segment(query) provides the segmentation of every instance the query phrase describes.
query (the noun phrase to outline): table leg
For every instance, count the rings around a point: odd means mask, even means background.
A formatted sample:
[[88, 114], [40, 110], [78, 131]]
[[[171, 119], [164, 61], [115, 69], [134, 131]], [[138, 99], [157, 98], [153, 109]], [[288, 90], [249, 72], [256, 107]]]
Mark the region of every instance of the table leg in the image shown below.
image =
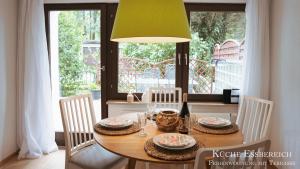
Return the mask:
[[128, 164], [126, 168], [127, 169], [135, 169], [136, 161], [135, 159], [129, 158]]

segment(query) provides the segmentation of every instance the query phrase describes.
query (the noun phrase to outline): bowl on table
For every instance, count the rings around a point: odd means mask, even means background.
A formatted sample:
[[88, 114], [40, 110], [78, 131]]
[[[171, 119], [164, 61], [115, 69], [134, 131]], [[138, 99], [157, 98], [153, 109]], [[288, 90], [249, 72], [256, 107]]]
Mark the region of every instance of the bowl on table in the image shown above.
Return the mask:
[[179, 122], [178, 112], [177, 110], [169, 109], [163, 109], [157, 114], [156, 118], [156, 122], [158, 129], [159, 129], [163, 131], [169, 132], [171, 131], [175, 131], [177, 126], [178, 126]]

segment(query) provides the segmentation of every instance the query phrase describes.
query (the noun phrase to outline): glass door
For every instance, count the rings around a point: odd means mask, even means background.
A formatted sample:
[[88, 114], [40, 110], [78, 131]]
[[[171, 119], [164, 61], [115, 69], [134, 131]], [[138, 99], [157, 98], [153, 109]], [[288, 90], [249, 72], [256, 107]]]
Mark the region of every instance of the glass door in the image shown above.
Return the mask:
[[75, 10], [69, 9], [71, 10], [60, 10], [50, 11], [48, 17], [49, 28], [48, 39], [50, 43], [51, 77], [52, 85], [53, 107], [55, 114], [56, 131], [63, 131], [60, 118], [60, 112], [58, 103], [60, 98], [83, 94], [91, 94], [92, 96], [97, 120], [101, 119], [101, 104], [103, 94], [101, 73], [105, 71], [105, 63], [103, 63], [102, 49], [101, 20], [101, 9], [91, 9]]

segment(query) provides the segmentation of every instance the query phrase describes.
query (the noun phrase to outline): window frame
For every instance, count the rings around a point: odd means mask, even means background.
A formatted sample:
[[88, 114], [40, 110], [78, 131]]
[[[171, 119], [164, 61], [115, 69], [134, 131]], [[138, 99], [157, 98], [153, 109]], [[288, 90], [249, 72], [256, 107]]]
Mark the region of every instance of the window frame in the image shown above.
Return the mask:
[[[114, 19], [116, 12], [118, 4], [116, 3], [67, 3], [69, 4], [63, 3], [59, 4], [44, 4], [45, 15], [46, 31], [47, 40], [49, 45], [50, 39], [47, 37], [50, 37], [49, 32], [50, 25], [49, 20], [49, 11], [66, 10], [84, 10], [101, 9], [101, 54], [101, 66], [105, 66], [106, 69], [104, 73], [101, 74], [101, 78], [104, 83], [101, 84], [103, 95], [102, 99], [104, 100], [101, 104], [102, 107], [103, 117], [107, 117], [107, 112], [108, 108], [106, 102], [109, 100], [126, 100], [127, 93], [118, 93], [118, 43], [110, 41], [111, 32], [113, 27]], [[184, 63], [186, 58], [182, 57], [187, 54], [189, 58], [189, 43], [176, 43], [176, 68], [175, 75], [176, 79], [175, 86], [177, 87], [181, 87], [183, 92], [188, 92], [188, 68], [189, 62], [187, 65], [183, 64], [179, 65], [179, 59], [178, 55], [182, 55], [180, 62]], [[227, 3], [185, 3], [186, 12], [187, 12], [188, 19], [190, 22], [190, 12], [199, 11], [224, 11], [241, 12], [245, 12], [246, 3], [237, 4]], [[223, 98], [222, 94], [189, 94], [188, 101], [214, 102], [222, 102]], [[141, 100], [142, 93], [135, 93]], [[50, 60], [50, 46], [48, 46], [49, 56]]]

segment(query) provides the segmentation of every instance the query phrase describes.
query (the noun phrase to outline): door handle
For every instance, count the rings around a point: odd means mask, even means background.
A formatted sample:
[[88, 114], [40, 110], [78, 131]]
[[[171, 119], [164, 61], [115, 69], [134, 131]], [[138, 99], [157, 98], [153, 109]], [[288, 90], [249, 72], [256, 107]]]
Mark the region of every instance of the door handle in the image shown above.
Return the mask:
[[185, 60], [187, 66], [188, 64], [188, 56], [186, 52], [185, 54]]
[[181, 54], [179, 52], [178, 57], [178, 62], [180, 66], [181, 64]]
[[104, 73], [105, 69], [105, 66], [103, 66], [99, 69], [102, 70]]

